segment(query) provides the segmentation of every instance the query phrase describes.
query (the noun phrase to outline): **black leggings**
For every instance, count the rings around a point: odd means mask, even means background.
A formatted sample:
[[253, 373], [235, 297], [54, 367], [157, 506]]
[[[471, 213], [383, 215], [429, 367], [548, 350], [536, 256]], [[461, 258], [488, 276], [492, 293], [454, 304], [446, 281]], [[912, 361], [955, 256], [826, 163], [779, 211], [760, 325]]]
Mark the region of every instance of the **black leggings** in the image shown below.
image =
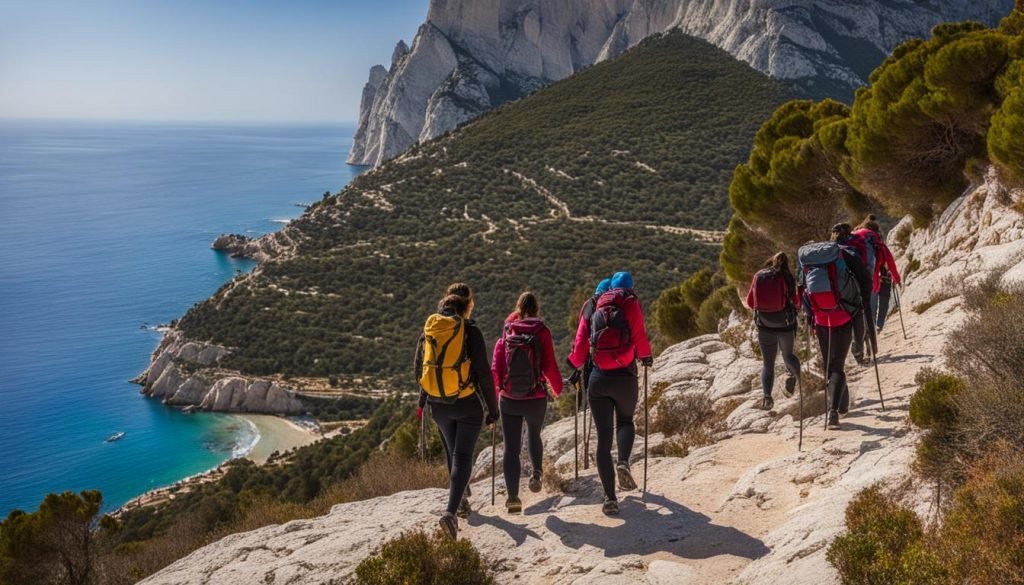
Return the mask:
[[638, 398], [638, 380], [635, 374], [628, 370], [605, 372], [595, 369], [591, 376], [588, 392], [594, 425], [597, 433], [596, 460], [599, 474], [606, 496], [611, 499], [616, 499], [615, 483], [615, 466], [611, 453], [614, 425], [618, 427], [615, 432], [618, 448], [618, 462], [629, 462], [635, 435], [633, 418]]
[[447, 511], [452, 514], [456, 512], [471, 478], [474, 449], [483, 425], [483, 408], [478, 397], [472, 395], [458, 400], [452, 404], [431, 402], [431, 415], [442, 435], [450, 457], [449, 471], [450, 475], [449, 497]]
[[764, 396], [771, 397], [774, 384], [776, 356], [781, 351], [784, 362], [791, 376], [799, 378], [801, 365], [794, 351], [795, 337], [795, 331], [776, 331], [763, 328], [758, 328], [758, 341], [763, 361], [761, 379]]
[[500, 408], [504, 444], [503, 471], [508, 496], [518, 496], [521, 473], [520, 453], [522, 446], [522, 430], [524, 419], [527, 427], [529, 454], [533, 470], [533, 476], [539, 478], [542, 472], [543, 452], [541, 433], [545, 417], [547, 398], [515, 400], [501, 397]]
[[[832, 410], [847, 411], [849, 406], [849, 394], [844, 366], [854, 335], [854, 322], [849, 322], [843, 326], [832, 328], [821, 326], [815, 328], [822, 357], [826, 356], [829, 407]], [[854, 319], [863, 319], [863, 315], [858, 315]]]

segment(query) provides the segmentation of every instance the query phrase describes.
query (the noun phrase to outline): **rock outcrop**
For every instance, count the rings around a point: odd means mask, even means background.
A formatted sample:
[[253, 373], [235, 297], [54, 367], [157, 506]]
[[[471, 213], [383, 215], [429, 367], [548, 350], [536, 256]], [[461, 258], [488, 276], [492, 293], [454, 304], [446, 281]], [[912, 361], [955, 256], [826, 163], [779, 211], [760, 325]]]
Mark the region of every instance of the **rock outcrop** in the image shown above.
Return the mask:
[[221, 412], [258, 413], [282, 415], [302, 415], [307, 410], [292, 390], [275, 381], [249, 377], [218, 368], [220, 360], [230, 353], [229, 348], [185, 339], [178, 330], [170, 329], [153, 354], [149, 368], [134, 381], [143, 386], [141, 392], [149, 397], [162, 400], [166, 405]]
[[260, 262], [265, 262], [278, 257], [287, 257], [294, 253], [295, 243], [291, 238], [292, 231], [287, 226], [281, 230], [264, 235], [258, 238], [251, 238], [247, 236], [238, 234], [220, 234], [211, 245], [211, 249], [227, 252], [233, 257], [250, 259]]
[[[824, 431], [821, 410], [812, 407], [822, 382], [810, 375], [821, 364], [805, 363], [805, 416], [803, 451], [797, 451], [798, 398], [778, 399], [773, 413], [753, 409], [761, 393], [748, 341], [725, 343], [719, 335], [702, 336], [670, 348], [658, 357], [650, 379], [664, 401], [691, 393], [715, 396], [717, 406], [740, 400], [718, 441], [681, 457], [655, 456], [649, 460], [649, 493], [622, 493], [622, 516], [609, 518], [600, 514], [601, 489], [592, 466], [573, 481], [573, 418], [555, 422], [544, 431], [546, 450], [569, 485], [566, 492], [521, 493], [525, 506], [523, 515], [508, 515], [502, 509], [504, 486], [498, 477], [498, 506], [490, 507], [490, 478], [479, 479], [473, 486], [474, 517], [462, 524], [462, 533], [492, 562], [499, 583], [548, 584], [742, 584], [781, 583], [816, 585], [840, 582], [825, 557], [829, 542], [843, 530], [845, 507], [859, 490], [874, 484], [894, 485], [907, 479], [917, 437], [906, 416], [916, 374], [924, 366], [939, 367], [945, 334], [960, 321], [955, 286], [950, 297], [917, 314], [905, 310], [908, 339], [904, 339], [894, 316], [880, 336], [879, 370], [886, 409], [880, 406], [874, 372], [848, 363], [853, 406], [840, 431]], [[346, 582], [357, 564], [382, 543], [405, 530], [435, 527], [447, 494], [434, 488], [335, 506], [327, 515], [229, 536], [201, 549], [142, 582], [149, 585], [318, 584]], [[1024, 215], [1024, 189], [1010, 190], [991, 171], [983, 182], [957, 201], [930, 227], [910, 231], [908, 218], [890, 234], [901, 267], [920, 257], [922, 266], [907, 275], [903, 299], [906, 308], [929, 299], [937, 286], [952, 275], [969, 282], [992, 270], [1024, 283]], [[486, 450], [477, 463], [479, 475], [489, 476], [490, 461]], [[651, 434], [651, 450], [665, 438]], [[638, 438], [634, 458], [642, 456], [642, 438]], [[642, 467], [635, 460], [633, 471], [639, 479]], [[196, 347], [188, 352], [197, 356], [206, 351]]]
[[395, 156], [418, 141], [429, 140], [510, 99], [514, 99], [600, 61], [617, 56], [650, 35], [676, 29], [711, 42], [765, 74], [795, 83], [813, 95], [849, 96], [893, 48], [908, 38], [925, 36], [934, 25], [942, 21], [977, 20], [992, 25], [1011, 10], [1014, 0], [937, 0], [930, 2], [875, 0], [571, 0], [550, 3], [537, 0], [509, 0], [482, 2], [475, 0], [431, 0], [426, 22], [420, 27], [411, 48], [399, 41], [389, 69], [374, 65], [362, 95], [358, 125], [348, 163], [374, 166]]

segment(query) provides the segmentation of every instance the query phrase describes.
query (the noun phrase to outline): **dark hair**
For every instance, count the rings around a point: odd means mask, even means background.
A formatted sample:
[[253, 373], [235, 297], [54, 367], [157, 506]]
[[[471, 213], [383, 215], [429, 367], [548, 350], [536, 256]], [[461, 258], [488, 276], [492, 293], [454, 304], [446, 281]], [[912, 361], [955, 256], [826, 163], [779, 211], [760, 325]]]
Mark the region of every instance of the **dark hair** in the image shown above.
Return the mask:
[[438, 304], [438, 311], [450, 310], [461, 316], [465, 315], [469, 307], [470, 299], [464, 296], [453, 294], [448, 294]]
[[788, 274], [792, 274], [789, 265], [788, 256], [783, 252], [778, 252], [767, 260], [765, 263], [765, 267], [772, 268]]
[[463, 297], [469, 300], [473, 300], [473, 294], [469, 285], [462, 282], [457, 282], [449, 285], [446, 291], [445, 295], [455, 295]]
[[858, 230], [865, 229], [869, 229], [877, 233], [880, 233], [880, 225], [878, 224], [876, 215], [870, 214], [855, 228]]
[[522, 293], [517, 300], [515, 312], [519, 320], [530, 317], [538, 317], [540, 310], [539, 303], [535, 295], [531, 292], [527, 291]]

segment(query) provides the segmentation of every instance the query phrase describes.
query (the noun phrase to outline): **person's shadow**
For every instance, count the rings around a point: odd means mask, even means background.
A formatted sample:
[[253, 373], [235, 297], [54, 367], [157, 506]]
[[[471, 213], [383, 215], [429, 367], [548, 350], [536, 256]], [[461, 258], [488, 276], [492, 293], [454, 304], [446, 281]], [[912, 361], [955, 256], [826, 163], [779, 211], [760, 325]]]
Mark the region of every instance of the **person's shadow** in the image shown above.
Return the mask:
[[[559, 537], [563, 545], [575, 549], [590, 545], [604, 551], [605, 558], [632, 554], [645, 555], [657, 552], [665, 552], [687, 559], [704, 559], [722, 555], [733, 555], [753, 560], [761, 557], [771, 551], [762, 541], [734, 528], [712, 524], [708, 517], [659, 495], [647, 493], [646, 505], [638, 498], [632, 497], [620, 501], [620, 517], [623, 522], [614, 526], [604, 526], [587, 523], [568, 522], [554, 515], [548, 517], [544, 525], [553, 534]], [[600, 513], [599, 504], [595, 504], [595, 513]]]

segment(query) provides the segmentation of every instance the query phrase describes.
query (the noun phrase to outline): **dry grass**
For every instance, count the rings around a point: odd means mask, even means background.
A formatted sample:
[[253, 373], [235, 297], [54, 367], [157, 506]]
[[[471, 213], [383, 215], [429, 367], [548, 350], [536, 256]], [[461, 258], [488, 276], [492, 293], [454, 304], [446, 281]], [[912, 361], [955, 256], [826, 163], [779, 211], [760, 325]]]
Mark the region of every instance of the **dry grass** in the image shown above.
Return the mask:
[[657, 454], [668, 456], [686, 456], [690, 450], [714, 443], [717, 435], [725, 430], [727, 417], [745, 400], [738, 398], [730, 400], [716, 407], [706, 395], [682, 395], [661, 400], [656, 416], [652, 423], [652, 431], [663, 433], [666, 438], [665, 443], [657, 450]]
[[544, 461], [544, 467], [541, 479], [544, 489], [550, 494], [570, 493], [573, 483], [571, 479], [565, 478], [560, 474], [553, 460], [546, 457]]

